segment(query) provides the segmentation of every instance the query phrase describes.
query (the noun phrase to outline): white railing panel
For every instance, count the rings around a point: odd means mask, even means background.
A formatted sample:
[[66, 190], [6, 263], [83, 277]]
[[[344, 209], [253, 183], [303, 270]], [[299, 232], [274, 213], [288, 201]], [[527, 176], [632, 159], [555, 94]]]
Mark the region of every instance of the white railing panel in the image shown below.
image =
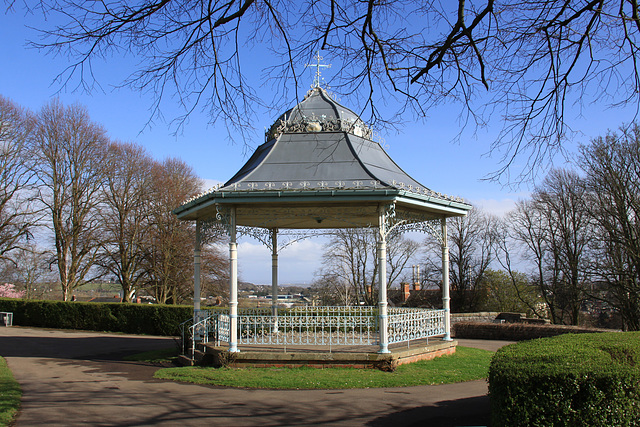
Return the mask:
[[389, 343], [396, 343], [431, 337], [439, 335], [445, 334], [445, 321], [444, 323], [445, 314], [444, 310], [431, 310], [403, 308], [395, 308], [393, 314], [389, 314]]
[[231, 323], [229, 314], [218, 314], [215, 316], [217, 319], [216, 329], [217, 341], [223, 341], [228, 343], [230, 340], [230, 333]]
[[277, 316], [271, 315], [271, 308], [242, 309], [239, 314], [240, 344], [304, 345], [369, 345], [376, 344], [378, 327], [377, 307], [294, 307], [278, 311]]

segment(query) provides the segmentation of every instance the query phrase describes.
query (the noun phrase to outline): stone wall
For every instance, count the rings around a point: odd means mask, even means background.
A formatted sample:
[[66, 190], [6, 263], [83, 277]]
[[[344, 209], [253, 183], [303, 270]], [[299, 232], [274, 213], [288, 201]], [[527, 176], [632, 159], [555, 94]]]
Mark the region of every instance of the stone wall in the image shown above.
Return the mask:
[[498, 312], [478, 312], [474, 313], [451, 313], [451, 324], [453, 325], [460, 322], [485, 322], [490, 323], [494, 322], [495, 318], [501, 313]]

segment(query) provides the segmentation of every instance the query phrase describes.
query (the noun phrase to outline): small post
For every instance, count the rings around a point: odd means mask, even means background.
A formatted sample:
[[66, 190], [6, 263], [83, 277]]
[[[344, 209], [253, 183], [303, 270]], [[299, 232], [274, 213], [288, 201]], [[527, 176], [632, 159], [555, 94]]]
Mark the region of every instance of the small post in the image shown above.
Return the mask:
[[238, 345], [238, 276], [237, 259], [236, 214], [236, 209], [234, 205], [230, 210], [230, 216], [229, 233], [230, 237], [229, 248], [230, 274], [230, 298], [229, 307], [230, 311], [229, 352], [239, 352]]
[[271, 230], [272, 259], [272, 313], [273, 319], [272, 332], [274, 333], [278, 331], [278, 306], [277, 308], [278, 300], [278, 247], [277, 236], [278, 230], [275, 228]]
[[201, 308], [201, 238], [201, 228], [202, 224], [201, 220], [197, 220], [196, 223], [195, 237], [194, 258], [194, 294], [193, 298], [194, 304], [194, 323], [197, 322], [196, 318], [198, 313]]
[[[201, 293], [201, 220], [196, 220], [195, 240], [194, 247], [194, 283], [193, 306], [193, 317], [192, 324], [194, 325], [202, 320], [200, 311], [201, 309], [201, 299], [200, 301]], [[192, 351], [195, 347], [195, 341], [202, 341], [204, 337], [199, 328], [194, 328], [192, 339]]]
[[449, 261], [449, 255], [447, 231], [446, 217], [441, 219], [442, 241], [442, 270], [443, 302], [443, 306], [445, 317], [444, 321], [445, 323], [445, 334], [442, 341], [452, 341], [450, 330], [450, 306]]
[[388, 346], [388, 324], [387, 301], [386, 245], [386, 227], [385, 229], [386, 217], [385, 206], [380, 206], [378, 214], [379, 218], [379, 233], [377, 247], [377, 259], [379, 267], [379, 326], [380, 348], [378, 352], [382, 354], [390, 353]]

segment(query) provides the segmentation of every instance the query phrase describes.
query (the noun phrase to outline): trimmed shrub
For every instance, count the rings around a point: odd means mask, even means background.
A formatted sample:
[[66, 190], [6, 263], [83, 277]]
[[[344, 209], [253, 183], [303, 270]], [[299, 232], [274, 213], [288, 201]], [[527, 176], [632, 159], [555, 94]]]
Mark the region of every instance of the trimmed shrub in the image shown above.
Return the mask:
[[533, 340], [510, 345], [498, 350], [492, 359], [489, 372], [489, 391], [491, 406], [492, 426], [640, 426], [640, 336], [640, 332], [615, 333], [583, 334], [579, 335], [569, 334], [556, 337]]
[[456, 338], [464, 338], [498, 340], [520, 341], [554, 336], [571, 333], [575, 334], [601, 332], [611, 332], [611, 330], [562, 325], [517, 323], [499, 323], [477, 322], [458, 322], [453, 325], [453, 333]]
[[193, 308], [189, 306], [113, 303], [106, 303], [47, 301], [8, 299], [0, 299], [0, 311], [14, 312], [13, 325], [66, 329], [74, 329], [130, 333], [134, 334], [165, 335], [180, 335], [179, 324], [193, 316]]

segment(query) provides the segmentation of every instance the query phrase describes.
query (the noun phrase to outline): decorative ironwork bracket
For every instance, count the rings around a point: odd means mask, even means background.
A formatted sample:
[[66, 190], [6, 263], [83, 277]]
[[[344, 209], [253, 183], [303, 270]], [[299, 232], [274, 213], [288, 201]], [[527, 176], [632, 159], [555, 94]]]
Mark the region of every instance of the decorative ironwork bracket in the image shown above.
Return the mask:
[[[302, 230], [284, 229], [285, 230], [276, 229], [277, 231], [280, 244], [278, 246], [278, 252], [297, 242], [314, 237], [331, 235], [335, 235], [335, 229], [329, 229], [308, 230], [300, 231]], [[272, 238], [274, 229], [268, 229], [257, 227], [241, 226], [237, 228], [239, 234], [251, 237], [259, 241], [271, 251], [273, 251]]]
[[232, 232], [231, 227], [231, 208], [221, 205], [216, 205], [216, 213], [215, 217], [212, 217], [202, 220], [202, 243], [210, 241], [223, 234], [230, 237]]
[[444, 245], [443, 235], [441, 227], [441, 219], [434, 219], [433, 217], [418, 213], [403, 211], [396, 212], [394, 204], [385, 206], [384, 217], [385, 224], [384, 229], [384, 236], [385, 238], [394, 233], [403, 233], [413, 231], [421, 232], [432, 235], [442, 245]]
[[[400, 234], [408, 232], [421, 232], [431, 235], [437, 239], [440, 244], [444, 244], [440, 218], [435, 219], [431, 216], [419, 213], [403, 211], [396, 211], [395, 204], [389, 204], [384, 206], [384, 239], [393, 234]], [[231, 209], [223, 205], [216, 205], [216, 216], [202, 221], [202, 243], [213, 240], [223, 234], [227, 236], [231, 236]], [[295, 243], [313, 237], [336, 234], [334, 229], [307, 229], [303, 230], [293, 229], [278, 229], [278, 237], [284, 237], [283, 241], [278, 246], [279, 251]], [[262, 227], [238, 226], [237, 230], [238, 234], [252, 237], [272, 250], [272, 238], [273, 228], [268, 228], [268, 219]], [[279, 212], [279, 218], [286, 216], [292, 218], [304, 216], [308, 216], [308, 212], [292, 212]], [[327, 215], [328, 213], [313, 211], [317, 214], [337, 219], [345, 223], [349, 223], [348, 217], [339, 214]], [[376, 227], [376, 233], [382, 233], [381, 227]], [[353, 225], [358, 228], [368, 228], [360, 226]]]

